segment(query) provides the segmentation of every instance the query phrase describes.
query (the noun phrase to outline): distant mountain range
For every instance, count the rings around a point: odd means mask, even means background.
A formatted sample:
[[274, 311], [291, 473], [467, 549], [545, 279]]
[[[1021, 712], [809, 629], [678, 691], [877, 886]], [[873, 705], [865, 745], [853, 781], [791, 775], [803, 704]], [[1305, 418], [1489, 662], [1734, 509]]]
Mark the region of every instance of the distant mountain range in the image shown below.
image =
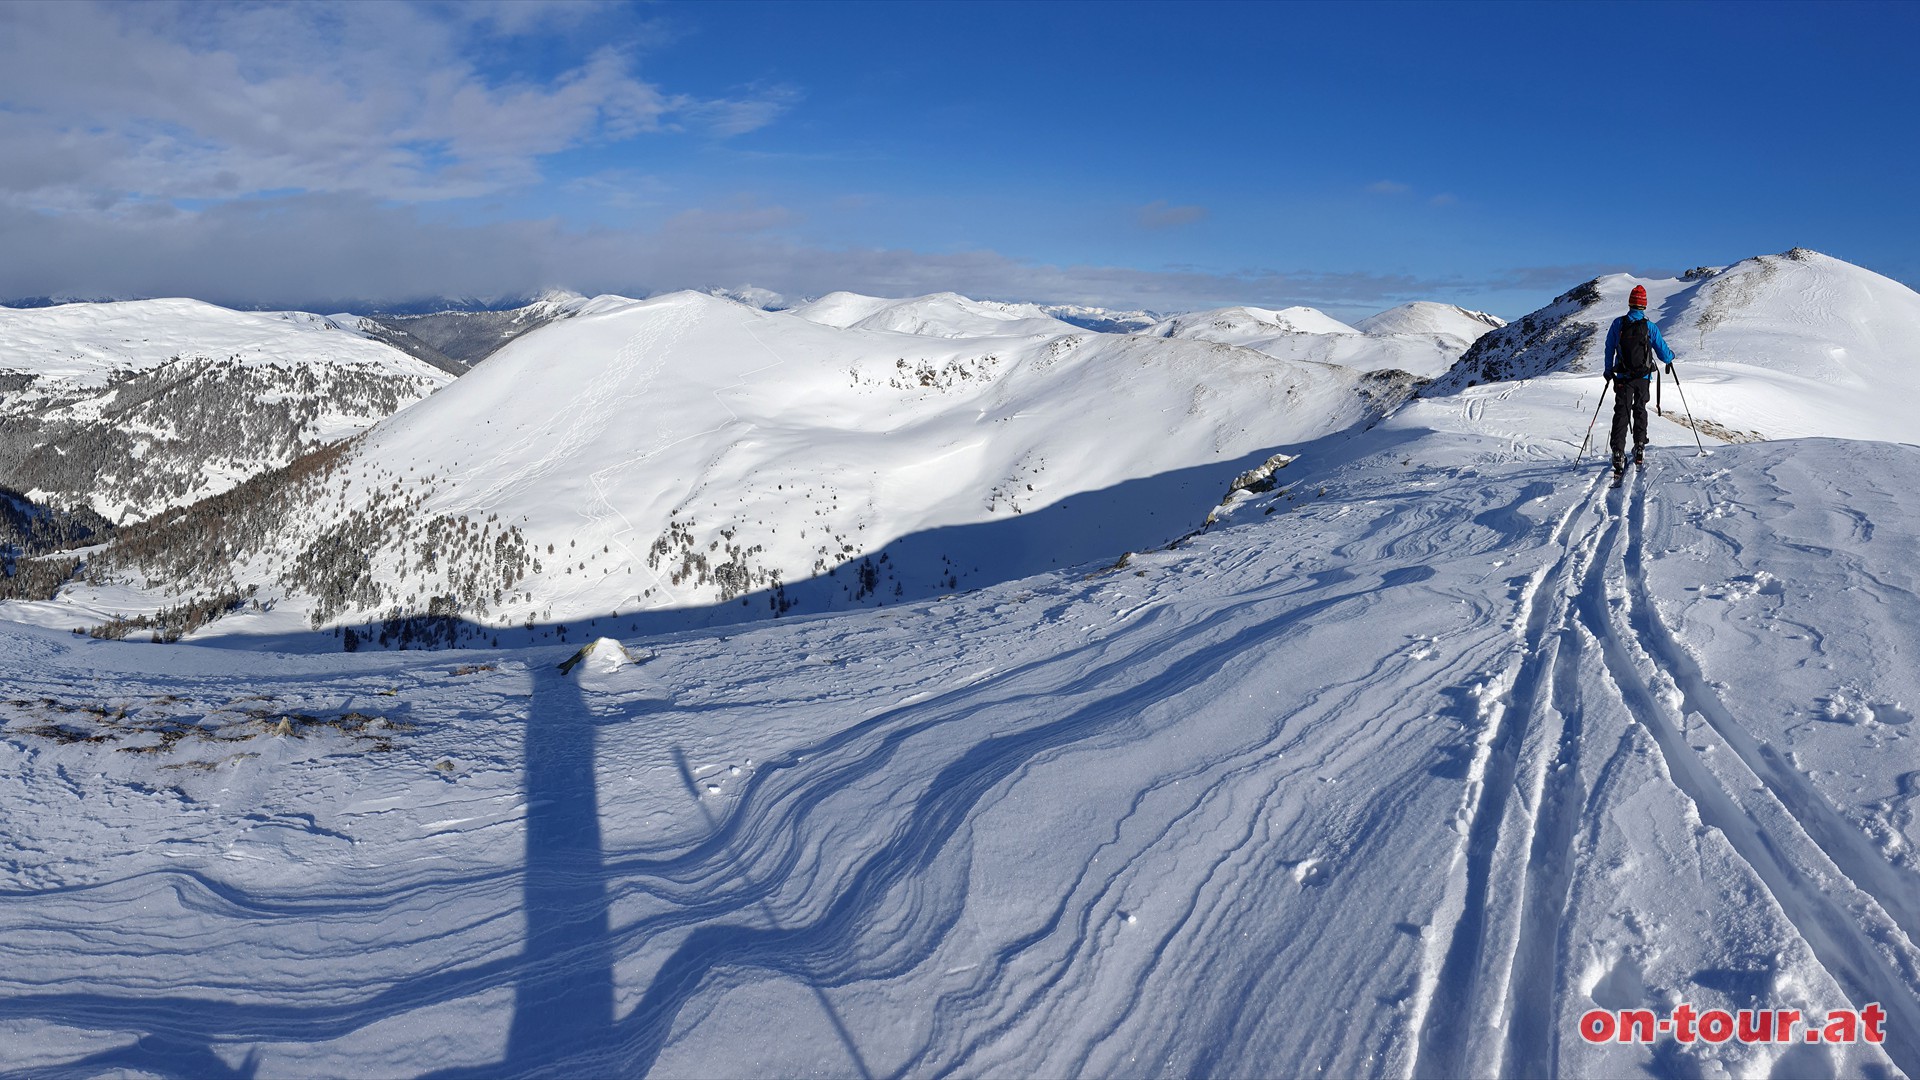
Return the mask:
[[[699, 293], [681, 293], [645, 301], [600, 298], [512, 342], [454, 383], [295, 477], [268, 477], [204, 513], [190, 511], [129, 533], [116, 552], [96, 561], [95, 591], [76, 586], [77, 603], [102, 603], [132, 582], [157, 579], [195, 595], [270, 597], [274, 609], [238, 621], [293, 630], [446, 615], [484, 626], [569, 623], [602, 614], [705, 610], [708, 618], [734, 619], [918, 598], [1170, 539], [1195, 526], [1238, 473], [1261, 463], [1274, 445], [1313, 438], [1376, 416], [1413, 392], [1415, 380], [1178, 339], [1099, 334], [946, 295], [893, 303], [838, 297], [816, 308], [770, 313]], [[819, 324], [826, 315], [916, 330]], [[980, 321], [1006, 328], [1005, 335], [957, 335]], [[1026, 514], [1041, 514], [1034, 527], [999, 527]], [[212, 547], [221, 559], [188, 559]]]

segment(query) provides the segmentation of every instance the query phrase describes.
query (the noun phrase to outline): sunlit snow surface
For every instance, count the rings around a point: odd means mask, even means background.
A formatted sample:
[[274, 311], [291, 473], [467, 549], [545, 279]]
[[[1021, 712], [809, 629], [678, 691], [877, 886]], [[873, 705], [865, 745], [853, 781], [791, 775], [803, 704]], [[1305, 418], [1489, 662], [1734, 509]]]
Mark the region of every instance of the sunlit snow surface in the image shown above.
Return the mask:
[[[1617, 491], [1569, 460], [1594, 404], [1590, 377], [1487, 387], [1412, 406], [1373, 430], [1310, 443], [1274, 492], [1239, 499], [1219, 524], [1175, 549], [1033, 577], [938, 601], [625, 642], [636, 662], [556, 670], [578, 645], [466, 653], [285, 655], [112, 643], [0, 623], [8, 668], [0, 772], [0, 1049], [16, 1075], [1274, 1075], [1840, 1075], [1920, 1073], [1920, 783], [1915, 754], [1919, 449], [1816, 439], [1694, 449], [1690, 431], [1657, 421], [1652, 462]], [[1591, 1006], [1668, 1008], [1886, 1006], [1887, 1047], [1586, 1047], [1573, 1024]]]

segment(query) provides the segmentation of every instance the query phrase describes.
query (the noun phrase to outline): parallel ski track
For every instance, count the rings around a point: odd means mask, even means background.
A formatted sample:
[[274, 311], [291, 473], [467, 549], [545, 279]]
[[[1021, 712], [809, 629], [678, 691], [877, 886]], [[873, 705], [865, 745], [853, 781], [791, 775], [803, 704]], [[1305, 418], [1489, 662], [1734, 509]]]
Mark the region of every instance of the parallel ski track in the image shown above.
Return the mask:
[[[1464, 901], [1433, 981], [1421, 989], [1412, 1071], [1417, 1076], [1546, 1075], [1559, 1070], [1563, 923], [1582, 833], [1591, 828], [1614, 764], [1648, 742], [1631, 731], [1633, 722], [1646, 729], [1674, 786], [1696, 807], [1700, 822], [1722, 834], [1855, 1007], [1878, 1001], [1888, 1012], [1885, 1052], [1907, 1075], [1920, 1076], [1920, 898], [1858, 829], [1773, 747], [1759, 740], [1740, 721], [1663, 619], [1645, 574], [1650, 524], [1657, 533], [1662, 505], [1648, 495], [1657, 472], [1636, 471], [1627, 493], [1608, 491], [1602, 474], [1548, 527], [1556, 555], [1528, 579], [1513, 602], [1515, 640], [1487, 713], [1462, 852]], [[1048, 664], [1035, 664], [870, 718], [858, 726], [768, 764], [747, 782], [742, 808], [718, 821], [711, 836], [686, 850], [613, 853], [603, 871], [620, 888], [678, 898], [680, 910], [664, 911], [612, 932], [610, 943], [623, 956], [644, 938], [746, 909], [768, 911], [770, 926], [745, 934], [747, 959], [773, 970], [844, 981], [846, 965], [896, 970], [912, 948], [863, 955], [849, 944], [865, 935], [899, 881], [928, 870], [959, 824], [994, 788], [1032, 761], [1094, 734], [1126, 729], [1136, 707], [1100, 696], [1112, 673], [1152, 662], [1159, 667], [1143, 684], [1158, 701], [1204, 684], [1253, 646], [1268, 647], [1335, 605], [1366, 602], [1377, 590], [1423, 579], [1403, 568], [1329, 588], [1353, 576], [1331, 573], [1308, 590], [1294, 584], [1249, 592], [1192, 626], [1167, 627], [1168, 612], [1157, 607], [1110, 638], [1084, 645], [1089, 661], [1064, 686], [1047, 679]], [[772, 883], [787, 879], [802, 860], [800, 824], [847, 779], [885, 763], [920, 734], [1035, 695], [1083, 695], [1074, 711], [966, 749], [915, 799], [913, 814], [869, 854], [827, 908], [789, 925], [771, 916]], [[398, 1008], [438, 1002], [512, 984], [521, 976], [513, 957], [496, 957], [438, 972], [373, 996], [300, 1008], [179, 995], [158, 1000], [52, 993], [0, 1001], [0, 1017], [56, 1017], [63, 1023], [149, 1027], [156, 1016], [167, 1019], [169, 1035], [215, 1046], [239, 1036], [325, 1038], [358, 1029]], [[669, 958], [640, 1007], [613, 1032], [624, 1064], [650, 1066], [667, 1040], [673, 1019], [714, 965], [730, 961], [698, 928]], [[368, 897], [248, 898], [196, 874], [154, 871], [252, 914], [368, 905]], [[1627, 723], [1615, 759], [1582, 786], [1581, 741], [1616, 718]], [[953, 1041], [913, 1058], [914, 1068], [960, 1071], [982, 1051], [979, 1039]], [[388, 895], [423, 895], [451, 885], [513, 884], [512, 871], [398, 885]], [[1713, 734], [1737, 761], [1710, 768], [1689, 736]], [[955, 918], [952, 899], [915, 912], [920, 935]], [[1599, 672], [1614, 694], [1581, 701], [1582, 675]], [[1648, 672], [1664, 672], [1674, 680], [1678, 709], [1649, 686]], [[1273, 619], [1251, 613], [1300, 591], [1304, 602]], [[1727, 764], [1745, 768], [1754, 782], [1724, 779]], [[74, 891], [124, 886], [128, 880], [69, 887]], [[1228, 846], [1222, 864], [1249, 841]]]
[[[1620, 582], [1628, 602], [1622, 610], [1611, 610], [1605, 588], [1582, 589], [1577, 605], [1579, 617], [1598, 642], [1609, 675], [1628, 710], [1651, 734], [1673, 783], [1694, 804], [1702, 824], [1718, 830], [1759, 879], [1826, 971], [1857, 1008], [1878, 1001], [1887, 1011], [1885, 1052], [1905, 1074], [1920, 1077], [1920, 970], [1909, 934], [1895, 924], [1910, 902], [1899, 892], [1876, 896], [1893, 874], [1882, 858], [1862, 854], [1866, 839], [1840, 819], [1833, 807], [1739, 724], [1701, 674], [1698, 664], [1660, 620], [1645, 577], [1644, 558], [1648, 499], [1644, 480], [1633, 487]], [[1693, 749], [1682, 727], [1685, 714], [1699, 714], [1763, 786], [1730, 791]], [[1683, 696], [1683, 714], [1662, 703], [1647, 684], [1646, 670], [1671, 672]], [[1620, 543], [1617, 522], [1604, 546], [1609, 551]]]
[[[1754, 872], [1815, 955], [1856, 1007], [1879, 1001], [1888, 1013], [1886, 1053], [1904, 1073], [1920, 1075], [1920, 900], [1867, 838], [1775, 751], [1740, 725], [1655, 607], [1644, 567], [1650, 500], [1648, 475], [1637, 469], [1624, 495], [1595, 480], [1554, 529], [1559, 558], [1536, 575], [1517, 602], [1518, 658], [1494, 710], [1466, 843], [1464, 902], [1419, 1024], [1414, 1076], [1545, 1075], [1555, 1072], [1561, 1036], [1557, 1028], [1562, 926], [1574, 876], [1579, 836], [1594, 808], [1579, 776], [1582, 733], [1616, 706], [1621, 720], [1645, 726], [1674, 784]], [[1752, 790], [1735, 790], [1709, 770], [1683, 732], [1685, 716], [1698, 715], [1757, 780]], [[1619, 697], [1613, 701], [1580, 701], [1579, 673], [1586, 663], [1597, 664]], [[1670, 674], [1682, 700], [1677, 713], [1648, 687], [1647, 671]], [[1577, 527], [1590, 515], [1600, 519], [1591, 530]]]
[[[1630, 539], [1625, 561], [1632, 600], [1633, 626], [1640, 641], [1674, 680], [1683, 697], [1682, 714], [1699, 714], [1772, 794], [1854, 885], [1873, 899], [1911, 942], [1920, 942], [1920, 894], [1909, 877], [1891, 864], [1862, 830], [1846, 820], [1805, 775], [1788, 763], [1773, 746], [1759, 741], [1736, 718], [1671, 629], [1660, 620], [1644, 572], [1643, 560], [1647, 505], [1639, 501], [1629, 521]], [[1871, 540], [1873, 523], [1842, 506], [1854, 520], [1861, 540]], [[1890, 587], [1872, 576], [1865, 566], [1854, 566], [1851, 571], [1883, 588]]]
[[1413, 1071], [1416, 1076], [1447, 1077], [1491, 1073], [1500, 1063], [1481, 1059], [1475, 1035], [1496, 1025], [1508, 1009], [1516, 976], [1525, 979], [1529, 995], [1552, 978], [1553, 939], [1558, 913], [1564, 906], [1571, 865], [1570, 849], [1582, 795], [1558, 778], [1549, 792], [1550, 772], [1572, 781], [1578, 770], [1557, 768], [1578, 746], [1579, 710], [1570, 706], [1572, 671], [1578, 659], [1570, 596], [1588, 578], [1602, 544], [1593, 533], [1576, 538], [1576, 524], [1585, 513], [1597, 509], [1605, 490], [1598, 476], [1554, 527], [1552, 543], [1561, 550], [1556, 561], [1535, 575], [1519, 599], [1515, 625], [1520, 628], [1516, 667], [1490, 718], [1495, 729], [1486, 746], [1467, 840], [1464, 903], [1430, 996], [1443, 995], [1455, 1004], [1454, 1009], [1424, 1009]]

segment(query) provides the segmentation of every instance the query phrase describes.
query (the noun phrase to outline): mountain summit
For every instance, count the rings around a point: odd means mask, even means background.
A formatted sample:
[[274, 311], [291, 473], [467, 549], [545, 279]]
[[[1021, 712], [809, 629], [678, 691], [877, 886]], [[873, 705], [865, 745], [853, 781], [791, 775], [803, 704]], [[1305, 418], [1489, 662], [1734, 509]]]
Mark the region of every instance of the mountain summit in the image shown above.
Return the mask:
[[1533, 378], [1555, 373], [1600, 373], [1607, 327], [1627, 310], [1627, 295], [1636, 284], [1647, 288], [1650, 313], [1677, 354], [1677, 373], [1698, 417], [1753, 439], [1821, 435], [1912, 441], [1916, 428], [1906, 411], [1888, 408], [1888, 402], [1920, 399], [1920, 294], [1893, 279], [1814, 251], [1798, 247], [1782, 254], [1753, 257], [1721, 270], [1702, 270], [1678, 279], [1646, 279], [1610, 274], [1577, 286], [1543, 308], [1480, 338], [1425, 395], [1443, 395], [1481, 383]]

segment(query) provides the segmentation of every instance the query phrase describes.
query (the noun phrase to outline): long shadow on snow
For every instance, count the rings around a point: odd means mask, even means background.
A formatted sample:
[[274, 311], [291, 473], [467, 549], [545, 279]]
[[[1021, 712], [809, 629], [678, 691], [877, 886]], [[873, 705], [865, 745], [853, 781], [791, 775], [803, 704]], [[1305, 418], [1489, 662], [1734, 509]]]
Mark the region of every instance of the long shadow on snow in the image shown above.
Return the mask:
[[533, 1074], [571, 1048], [601, 1042], [613, 1026], [613, 955], [596, 773], [595, 723], [581, 690], [573, 680], [536, 674], [525, 734], [523, 771], [527, 804], [524, 891], [526, 933], [503, 1071], [515, 1075]]
[[[1240, 612], [1297, 594], [1293, 589], [1270, 590], [1214, 613], [1184, 636], [1207, 641], [1184, 655], [1167, 658], [1158, 635], [1114, 654], [1046, 695], [1096, 693], [1116, 674], [1162, 660], [1165, 668], [1118, 695], [1108, 694], [1018, 733], [984, 732], [934, 777], [882, 846], [852, 870], [817, 916], [802, 924], [768, 927], [723, 920], [757, 914], [782, 877], [777, 870], [708, 903], [608, 932], [609, 884], [637, 875], [655, 884], [696, 875], [739, 876], [744, 851], [767, 840], [764, 818], [790, 849], [802, 834], [796, 822], [856, 775], [884, 765], [917, 733], [977, 716], [996, 705], [956, 695], [934, 716], [901, 726], [902, 710], [891, 710], [758, 770], [735, 811], [703, 842], [675, 857], [607, 862], [600, 847], [592, 717], [572, 682], [545, 674], [528, 732], [527, 942], [521, 957], [419, 976], [361, 1002], [312, 1008], [293, 1005], [262, 1006], [184, 997], [146, 999], [74, 994], [0, 1001], [0, 1016], [43, 1016], [69, 1023], [163, 1033], [98, 1060], [171, 1076], [207, 1075], [211, 1044], [333, 1038], [417, 1008], [515, 981], [518, 990], [506, 1055], [496, 1064], [445, 1075], [543, 1075], [598, 1068], [643, 1073], [655, 1063], [679, 1014], [717, 976], [752, 971], [782, 975], [817, 989], [896, 974], [918, 962], [959, 917], [966, 894], [965, 825], [982, 800], [1029, 764], [1066, 745], [1111, 733], [1136, 719], [1143, 704], [1192, 690], [1252, 648], [1271, 643], [1333, 608], [1428, 579], [1430, 568], [1409, 566], [1237, 627], [1215, 641], [1207, 627], [1229, 628]], [[697, 923], [666, 959], [632, 1011], [616, 1022], [612, 1015], [611, 964], [621, 945]], [[892, 919], [887, 898], [903, 886], [916, 892], [909, 925], [876, 935], [875, 923]], [[1347, 571], [1331, 571], [1297, 590], [1303, 597], [1354, 578]], [[1157, 611], [1135, 626], [1148, 627], [1165, 616]], [[1108, 650], [1112, 639], [1075, 650]]]

